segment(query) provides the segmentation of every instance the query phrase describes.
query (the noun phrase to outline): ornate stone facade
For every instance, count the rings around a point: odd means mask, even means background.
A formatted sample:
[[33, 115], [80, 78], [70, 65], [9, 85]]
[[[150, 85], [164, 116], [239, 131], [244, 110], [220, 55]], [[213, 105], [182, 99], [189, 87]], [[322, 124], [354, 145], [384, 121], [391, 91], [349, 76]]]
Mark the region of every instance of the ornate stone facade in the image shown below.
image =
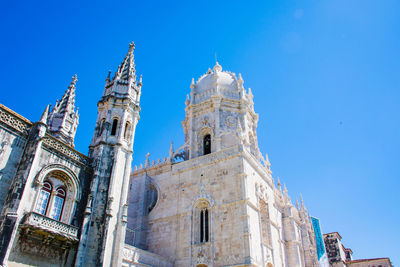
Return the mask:
[[131, 170], [135, 129], [139, 119], [142, 78], [136, 78], [133, 42], [113, 77], [107, 76], [102, 97], [98, 103], [98, 115], [87, 157], [74, 149], [74, 139], [79, 117], [75, 104], [76, 75], [62, 97], [51, 110], [48, 105], [39, 121], [33, 123], [0, 104], [0, 266], [190, 266], [196, 267], [227, 266], [316, 266], [317, 262], [314, 236], [308, 213], [303, 202], [295, 207], [290, 200], [286, 187], [282, 190], [279, 180], [275, 183], [268, 157], [262, 155], [259, 149], [257, 132], [258, 116], [255, 112], [252, 91], [244, 89], [242, 76], [223, 70], [218, 63], [198, 80], [190, 85], [191, 92], [186, 101], [186, 116], [182, 123], [185, 136], [183, 144], [175, 151], [172, 143], [167, 157], [154, 161], [148, 153], [144, 164]]
[[[262, 156], [257, 143], [257, 131], [258, 116], [254, 110], [253, 96], [251, 90], [245, 91], [242, 77], [226, 71], [218, 63], [211, 69], [196, 82], [192, 81], [191, 92], [186, 101], [186, 117], [182, 123], [185, 136], [184, 144], [175, 152], [172, 145], [167, 159], [150, 162], [148, 154], [145, 164], [133, 169], [129, 202], [127, 243], [162, 256], [178, 266], [318, 266], [314, 234], [308, 213], [303, 203], [298, 207], [294, 207], [288, 195], [286, 187], [282, 190], [279, 183], [275, 186], [268, 158]], [[157, 201], [150, 209], [148, 203], [151, 185], [157, 189]]]
[[[141, 91], [141, 79], [137, 81], [133, 55], [134, 47], [132, 43], [126, 56], [113, 77], [107, 78], [103, 96], [98, 104], [98, 117], [88, 157], [74, 149], [74, 140], [79, 118], [78, 111], [75, 107], [76, 74], [62, 97], [51, 110], [48, 105], [39, 121], [33, 123], [0, 104], [0, 266], [121, 266], [125, 255], [130, 256], [125, 251], [125, 228], [127, 221], [127, 199], [135, 129], [139, 116], [139, 103]], [[152, 253], [147, 253], [146, 259], [151, 258]], [[160, 256], [155, 256], [159, 261], [163, 262]], [[130, 259], [124, 259], [128, 262], [135, 263]], [[172, 266], [169, 263], [161, 266]]]

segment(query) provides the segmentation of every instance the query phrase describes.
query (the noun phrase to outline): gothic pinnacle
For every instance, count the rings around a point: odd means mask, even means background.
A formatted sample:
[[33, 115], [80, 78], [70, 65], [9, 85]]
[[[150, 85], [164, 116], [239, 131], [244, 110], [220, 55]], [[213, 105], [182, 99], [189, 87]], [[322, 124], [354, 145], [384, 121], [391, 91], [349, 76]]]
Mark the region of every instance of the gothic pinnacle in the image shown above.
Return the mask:
[[147, 153], [146, 156], [145, 165], [144, 166], [145, 168], [149, 166], [149, 159], [150, 153]]
[[169, 156], [172, 161], [173, 159], [174, 150], [173, 145], [173, 141], [171, 141], [170, 149], [169, 152]]
[[111, 77], [111, 70], [109, 70], [108, 73], [106, 80], [106, 81], [110, 81]]
[[49, 113], [50, 105], [49, 103], [48, 105], [47, 105], [45, 110], [41, 116], [40, 120], [39, 121], [44, 124], [47, 125], [48, 113]]
[[244, 83], [241, 73], [239, 73], [238, 78], [238, 82], [239, 86], [243, 85], [243, 81]]
[[141, 74], [139, 80], [138, 85], [141, 86], [142, 84], [142, 76]]
[[190, 103], [190, 99], [188, 93], [185, 101], [185, 105], [188, 106]]
[[277, 184], [280, 194], [282, 191], [280, 180], [278, 175], [277, 180]]
[[76, 83], [78, 79], [77, 78], [77, 74], [76, 74], [72, 77], [72, 81], [69, 87], [70, 88], [75, 88]]
[[129, 48], [128, 53], [132, 53], [134, 51], [135, 45], [133, 41], [129, 44]]
[[195, 82], [193, 77], [191, 83], [190, 88], [193, 89], [195, 88]]
[[271, 164], [270, 163], [269, 158], [267, 152], [265, 155], [266, 166], [267, 164], [266, 168], [267, 166], [269, 168]]

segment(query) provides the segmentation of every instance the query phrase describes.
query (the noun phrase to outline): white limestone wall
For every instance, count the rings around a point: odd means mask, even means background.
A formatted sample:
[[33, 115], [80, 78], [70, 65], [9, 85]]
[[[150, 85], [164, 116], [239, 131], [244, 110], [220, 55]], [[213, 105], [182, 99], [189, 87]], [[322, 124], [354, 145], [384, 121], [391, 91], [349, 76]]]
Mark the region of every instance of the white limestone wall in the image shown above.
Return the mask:
[[[247, 205], [244, 197], [244, 190], [242, 161], [236, 148], [199, 157], [195, 159], [171, 165], [169, 171], [166, 166], [158, 168], [156, 167], [146, 170], [147, 174], [156, 184], [159, 189], [159, 201], [148, 216], [148, 230], [147, 243], [149, 251], [162, 256], [174, 262], [174, 266], [195, 266], [201, 262], [210, 266], [230, 266], [236, 264], [243, 264], [250, 259], [249, 250], [249, 228]], [[194, 225], [193, 211], [194, 203], [200, 199], [210, 202], [210, 241], [204, 244], [198, 244], [194, 238]], [[142, 175], [138, 171], [136, 176]], [[136, 179], [134, 173], [132, 179]]]

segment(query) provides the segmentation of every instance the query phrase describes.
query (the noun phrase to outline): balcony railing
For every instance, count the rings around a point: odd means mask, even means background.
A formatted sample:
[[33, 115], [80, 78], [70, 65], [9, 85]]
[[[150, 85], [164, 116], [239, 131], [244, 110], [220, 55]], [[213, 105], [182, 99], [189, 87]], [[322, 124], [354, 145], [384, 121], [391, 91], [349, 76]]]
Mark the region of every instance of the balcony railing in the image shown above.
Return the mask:
[[44, 216], [35, 212], [31, 212], [27, 214], [23, 224], [28, 225], [35, 228], [39, 228], [46, 231], [62, 236], [74, 241], [78, 241], [78, 228]]

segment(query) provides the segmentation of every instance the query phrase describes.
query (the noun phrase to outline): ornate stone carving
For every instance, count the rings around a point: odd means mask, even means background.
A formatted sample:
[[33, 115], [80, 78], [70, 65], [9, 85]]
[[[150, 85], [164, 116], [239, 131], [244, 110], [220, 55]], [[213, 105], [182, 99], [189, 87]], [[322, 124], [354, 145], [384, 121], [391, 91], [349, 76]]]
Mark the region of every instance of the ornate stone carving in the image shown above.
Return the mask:
[[31, 125], [32, 124], [19, 118], [10, 112], [9, 113], [8, 109], [0, 104], [0, 122], [4, 123], [14, 129], [23, 134], [27, 134], [28, 130]]
[[237, 125], [236, 124], [237, 119], [233, 116], [227, 116], [225, 120], [225, 124], [230, 128], [232, 128]]
[[50, 148], [52, 148], [64, 155], [76, 161], [85, 165], [89, 165], [90, 163], [90, 159], [84, 155], [73, 149], [64, 144], [55, 138], [50, 136], [46, 136], [46, 137], [42, 139], [44, 145]]
[[241, 260], [240, 256], [236, 254], [237, 255], [230, 255], [222, 258], [219, 262], [220, 265], [229, 266], [230, 266], [243, 263]]
[[196, 266], [198, 264], [210, 264], [212, 261], [212, 253], [211, 244], [209, 241], [208, 243], [198, 244], [192, 246], [192, 262], [194, 265], [192, 266]]
[[150, 266], [169, 267], [173, 267], [172, 263], [171, 263], [162, 257], [156, 254], [146, 251], [140, 249], [132, 246], [126, 245], [125, 246], [123, 250], [123, 261], [126, 262], [137, 264], [141, 266]]
[[78, 228], [44, 216], [34, 212], [30, 212], [32, 213], [27, 214], [23, 224], [31, 226], [35, 228], [43, 229], [48, 232], [53, 233], [66, 238], [72, 241], [78, 241]]

